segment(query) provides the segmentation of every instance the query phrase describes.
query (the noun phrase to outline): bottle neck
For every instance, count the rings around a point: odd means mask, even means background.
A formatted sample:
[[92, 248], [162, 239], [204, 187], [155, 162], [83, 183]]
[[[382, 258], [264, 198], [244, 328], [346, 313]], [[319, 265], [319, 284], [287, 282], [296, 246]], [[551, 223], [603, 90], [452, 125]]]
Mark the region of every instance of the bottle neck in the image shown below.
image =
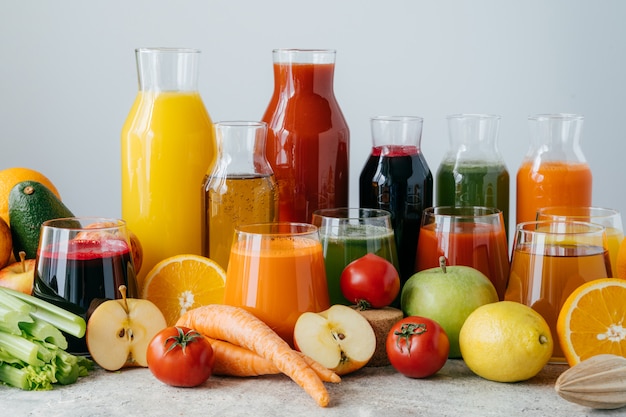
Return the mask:
[[544, 160], [574, 162], [585, 162], [585, 158], [580, 145], [583, 122], [583, 117], [579, 115], [569, 114], [547, 114], [545, 115], [538, 115], [529, 117], [530, 139], [530, 144], [529, 151], [527, 156], [539, 156]]
[[233, 176], [259, 175], [263, 176], [272, 174], [272, 170], [265, 156], [265, 146], [267, 130], [267, 125], [262, 122], [220, 122], [215, 124], [215, 133], [218, 150], [217, 158], [213, 174], [220, 177]]
[[334, 95], [333, 89], [335, 60], [335, 51], [331, 50], [288, 50], [280, 49], [273, 51], [273, 65], [274, 71], [275, 89], [283, 93], [313, 93], [325, 97]]
[[139, 88], [140, 91], [171, 91], [190, 92], [197, 91], [198, 71], [200, 51], [195, 49], [161, 48], [140, 48], [135, 51], [137, 65]]
[[448, 124], [450, 148], [447, 155], [446, 159], [463, 160], [476, 162], [479, 161], [500, 161], [502, 158], [497, 147], [497, 141], [499, 130], [500, 116], [485, 114], [455, 114], [447, 117]]
[[408, 116], [380, 116], [371, 118], [371, 127], [373, 146], [372, 155], [394, 156], [413, 155], [418, 153], [420, 149], [423, 120], [421, 117]]

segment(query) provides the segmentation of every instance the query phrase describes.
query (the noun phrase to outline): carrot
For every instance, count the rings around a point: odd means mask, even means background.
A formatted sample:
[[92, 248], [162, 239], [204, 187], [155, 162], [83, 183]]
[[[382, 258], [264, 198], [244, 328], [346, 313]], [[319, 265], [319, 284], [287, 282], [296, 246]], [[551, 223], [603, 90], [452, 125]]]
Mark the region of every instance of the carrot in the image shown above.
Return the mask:
[[277, 367], [270, 361], [249, 350], [225, 341], [215, 339], [205, 336], [209, 341], [213, 349], [214, 359], [214, 365], [212, 373], [216, 375], [224, 375], [241, 377], [267, 375], [280, 373]]
[[[240, 377], [257, 376], [279, 374], [280, 370], [270, 361], [249, 350], [228, 342], [215, 339], [205, 336], [212, 346], [215, 360], [212, 374]], [[306, 362], [318, 375], [323, 382], [339, 383], [342, 379], [335, 373], [304, 354], [299, 352]]]
[[304, 359], [307, 364], [316, 372], [322, 381], [327, 382], [337, 383], [341, 382], [341, 377], [333, 371], [329, 369], [322, 365], [318, 362], [303, 353], [298, 352]]
[[308, 393], [320, 406], [325, 407], [329, 402], [329, 395], [323, 383], [317, 374], [300, 354], [294, 350], [268, 326], [255, 316], [242, 308], [226, 305], [212, 304], [196, 308], [185, 313], [175, 325], [190, 327], [209, 337], [229, 342], [252, 351], [270, 361], [282, 372], [288, 376]]

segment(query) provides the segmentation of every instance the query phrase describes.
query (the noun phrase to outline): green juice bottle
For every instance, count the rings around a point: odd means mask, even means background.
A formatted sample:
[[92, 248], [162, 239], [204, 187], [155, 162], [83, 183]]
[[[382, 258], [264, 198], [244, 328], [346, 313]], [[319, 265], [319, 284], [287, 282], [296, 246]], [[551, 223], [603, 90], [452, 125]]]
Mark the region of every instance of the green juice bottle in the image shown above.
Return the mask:
[[508, 237], [510, 195], [509, 191], [510, 177], [505, 163], [497, 147], [497, 140], [500, 120], [500, 116], [483, 114], [455, 114], [447, 117], [450, 137], [450, 147], [437, 170], [435, 184], [435, 198], [437, 206], [479, 206], [496, 208], [502, 211]]

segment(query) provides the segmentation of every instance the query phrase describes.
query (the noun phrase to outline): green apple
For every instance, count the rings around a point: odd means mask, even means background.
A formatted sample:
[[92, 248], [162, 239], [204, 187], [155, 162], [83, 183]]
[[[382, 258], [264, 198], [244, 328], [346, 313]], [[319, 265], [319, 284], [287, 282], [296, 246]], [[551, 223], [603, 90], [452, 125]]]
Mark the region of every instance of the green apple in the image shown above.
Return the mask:
[[485, 275], [476, 269], [466, 266], [445, 266], [445, 258], [439, 260], [442, 266], [417, 272], [406, 281], [401, 293], [401, 308], [405, 316], [423, 316], [436, 321], [443, 327], [449, 337], [450, 345], [449, 358], [460, 358], [459, 335], [462, 326], [469, 314], [482, 305], [499, 301], [495, 287]]

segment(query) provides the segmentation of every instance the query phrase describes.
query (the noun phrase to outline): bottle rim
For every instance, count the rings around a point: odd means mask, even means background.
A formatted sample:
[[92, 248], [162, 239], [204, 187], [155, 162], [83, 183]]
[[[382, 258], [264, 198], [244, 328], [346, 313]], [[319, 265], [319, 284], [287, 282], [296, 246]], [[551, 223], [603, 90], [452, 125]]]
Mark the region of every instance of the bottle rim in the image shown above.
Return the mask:
[[274, 63], [299, 63], [322, 64], [334, 64], [336, 55], [336, 49], [303, 49], [283, 48], [279, 48], [272, 51]]
[[485, 120], [486, 119], [500, 120], [502, 118], [499, 114], [481, 113], [456, 113], [445, 116], [449, 120], [454, 119], [468, 118]]
[[568, 121], [580, 121], [584, 120], [584, 116], [580, 114], [570, 113], [544, 113], [538, 114], [528, 116], [528, 120], [535, 121], [555, 120]]
[[412, 122], [410, 121], [419, 122], [423, 122], [425, 118], [418, 116], [389, 116], [383, 115], [381, 116], [372, 116], [370, 121], [393, 122]]
[[201, 53], [201, 50], [195, 48], [177, 47], [140, 47], [135, 49], [136, 53], [154, 53], [156, 54], [160, 53], [164, 54], [171, 53], [184, 53], [197, 54]]

